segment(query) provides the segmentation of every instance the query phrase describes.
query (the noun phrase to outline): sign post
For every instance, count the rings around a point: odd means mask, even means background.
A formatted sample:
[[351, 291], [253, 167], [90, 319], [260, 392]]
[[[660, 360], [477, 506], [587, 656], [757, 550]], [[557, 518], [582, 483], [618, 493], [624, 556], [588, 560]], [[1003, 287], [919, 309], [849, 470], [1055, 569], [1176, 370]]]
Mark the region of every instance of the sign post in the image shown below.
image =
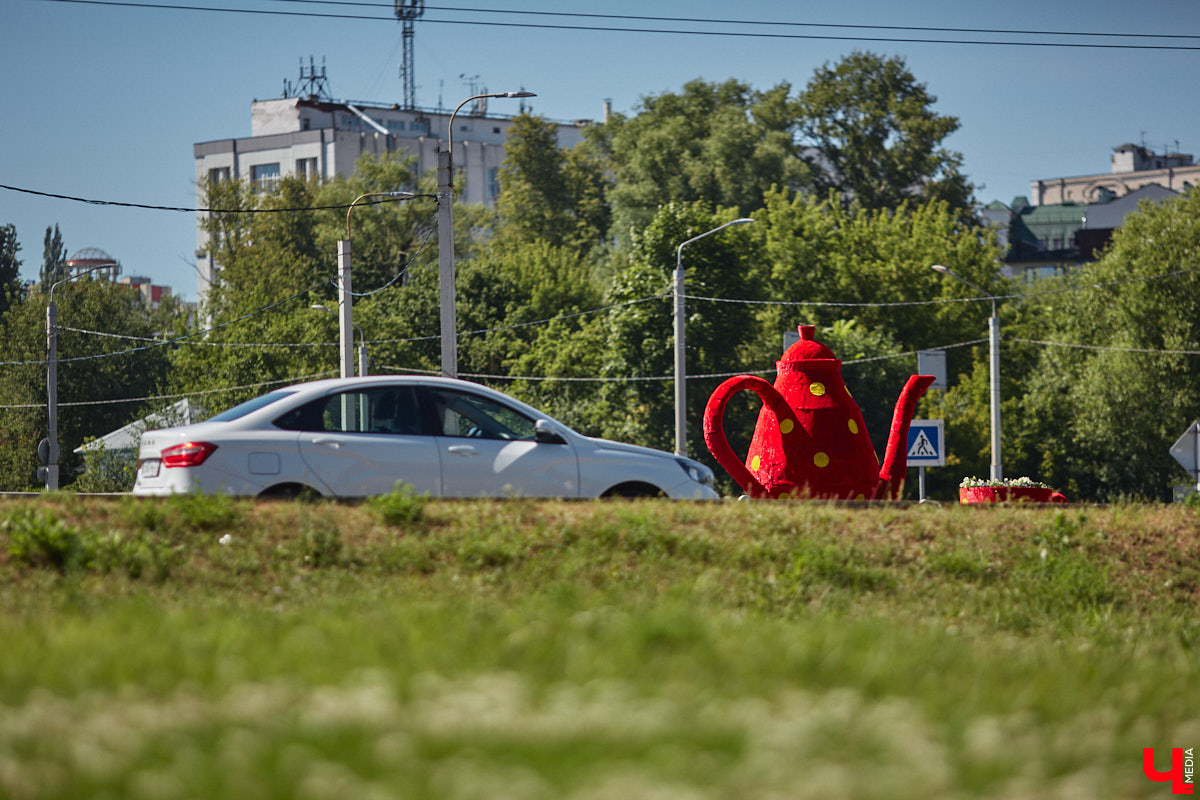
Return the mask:
[[1170, 454], [1192, 475], [1198, 492], [1200, 492], [1200, 420], [1195, 420], [1170, 449]]
[[925, 467], [930, 466], [945, 466], [944, 420], [921, 420], [913, 419], [910, 424], [907, 439], [906, 457], [908, 465], [918, 467], [919, 502], [926, 502], [925, 481]]

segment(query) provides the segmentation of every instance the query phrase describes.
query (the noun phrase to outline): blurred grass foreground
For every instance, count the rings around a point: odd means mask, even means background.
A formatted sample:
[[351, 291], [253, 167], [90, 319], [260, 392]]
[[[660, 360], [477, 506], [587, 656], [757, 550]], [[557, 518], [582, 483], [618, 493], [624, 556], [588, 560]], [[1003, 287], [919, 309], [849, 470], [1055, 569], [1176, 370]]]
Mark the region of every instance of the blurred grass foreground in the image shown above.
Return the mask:
[[663, 502], [430, 501], [400, 493], [359, 505], [237, 501], [219, 497], [8, 499], [0, 509], [0, 798], [580, 798], [1094, 798], [1167, 797], [1171, 787], [1143, 777], [1141, 748], [1155, 746], [1163, 770], [1171, 747], [1200, 746], [1200, 550], [1196, 507], [1136, 505], [1055, 508]]

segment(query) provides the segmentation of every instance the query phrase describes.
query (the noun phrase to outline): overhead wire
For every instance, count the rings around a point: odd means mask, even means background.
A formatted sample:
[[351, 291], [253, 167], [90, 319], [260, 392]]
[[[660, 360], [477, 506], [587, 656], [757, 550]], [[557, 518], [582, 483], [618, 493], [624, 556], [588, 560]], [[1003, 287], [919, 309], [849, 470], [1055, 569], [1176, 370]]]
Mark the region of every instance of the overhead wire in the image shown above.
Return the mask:
[[[296, 383], [337, 374], [338, 370], [328, 370], [322, 372], [237, 386], [203, 390], [198, 390], [182, 393], [135, 397], [109, 400], [61, 402], [57, 403], [58, 407], [73, 406], [85, 406], [106, 405], [135, 402], [145, 402], [188, 398], [195, 396], [249, 389], [261, 388], [267, 386]], [[36, 404], [18, 404], [0, 405], [0, 409], [41, 408], [46, 406], [45, 402]]]
[[[971, 33], [1071, 36], [1089, 36], [1134, 38], [1200, 39], [1200, 35], [1189, 35], [1119, 32], [1090, 32], [1023, 29], [1001, 29], [836, 23], [821, 23], [774, 20], [753, 20], [730, 18], [673, 17], [589, 12], [547, 11], [425, 5], [424, 10], [475, 13], [581, 18], [620, 19], [647, 21], [785, 27], [856, 29]], [[358, 7], [393, 8], [393, 3], [366, 2], [347, 0], [269, 0], [283, 3]]]
[[[92, 205], [120, 207], [190, 213], [241, 214], [297, 213], [302, 212], [332, 210], [347, 210], [350, 204], [277, 208], [223, 208], [171, 206], [110, 200], [93, 199], [8, 185], [0, 183], [0, 189], [53, 199], [68, 200]], [[436, 199], [436, 194], [422, 193], [398, 197], [377, 199], [364, 203], [364, 205], [375, 205], [418, 198], [429, 198]]]
[[[532, 29], [679, 35], [786, 40], [815, 40], [982, 46], [1051, 47], [1133, 50], [1200, 51], [1200, 46], [1186, 45], [1106, 43], [1098, 42], [1058, 42], [867, 36], [848, 36], [828, 34], [662, 28], [648, 28], [621, 26], [551, 24], [547, 23], [440, 19], [421, 17], [420, 23]], [[394, 15], [382, 16], [208, 6], [166, 3], [130, 2], [126, 0], [42, 0], [46, 2], [67, 3], [85, 5], [244, 14], [355, 21], [385, 21], [394, 24]], [[1060, 35], [1050, 32], [1024, 33], [1020, 35]], [[954, 29], [945, 29], [946, 33], [961, 32]], [[902, 26], [894, 26], [898, 30], [911, 30]], [[758, 24], [771, 25], [776, 23], [763, 22]], [[1090, 34], [1094, 36], [1105, 36], [1109, 34]]]

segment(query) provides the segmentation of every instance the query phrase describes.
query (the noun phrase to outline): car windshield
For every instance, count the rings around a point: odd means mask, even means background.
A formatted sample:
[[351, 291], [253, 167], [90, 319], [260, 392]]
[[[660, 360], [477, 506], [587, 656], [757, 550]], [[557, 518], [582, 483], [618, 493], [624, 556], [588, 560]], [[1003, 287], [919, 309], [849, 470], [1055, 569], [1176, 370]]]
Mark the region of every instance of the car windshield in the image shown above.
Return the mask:
[[238, 419], [266, 406], [276, 402], [295, 393], [295, 390], [276, 390], [242, 403], [211, 417], [208, 421], [230, 421]]

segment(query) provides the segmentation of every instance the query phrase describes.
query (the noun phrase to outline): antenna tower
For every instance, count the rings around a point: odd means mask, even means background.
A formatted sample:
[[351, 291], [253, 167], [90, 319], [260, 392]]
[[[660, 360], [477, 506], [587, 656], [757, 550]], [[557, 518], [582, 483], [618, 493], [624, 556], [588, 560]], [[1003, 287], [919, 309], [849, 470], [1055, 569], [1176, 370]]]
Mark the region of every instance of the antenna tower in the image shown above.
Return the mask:
[[284, 98], [295, 97], [313, 98], [330, 102], [332, 98], [327, 82], [324, 56], [322, 60], [322, 64], [319, 74], [316, 69], [314, 59], [310, 56], [308, 69], [306, 70], [301, 57], [299, 68], [299, 79], [297, 84], [293, 84], [285, 79], [283, 93]]
[[414, 47], [413, 43], [414, 21], [424, 13], [425, 0], [394, 0], [394, 11], [396, 16], [402, 23], [402, 62], [400, 66], [400, 77], [403, 87], [403, 108], [408, 109], [415, 109]]

